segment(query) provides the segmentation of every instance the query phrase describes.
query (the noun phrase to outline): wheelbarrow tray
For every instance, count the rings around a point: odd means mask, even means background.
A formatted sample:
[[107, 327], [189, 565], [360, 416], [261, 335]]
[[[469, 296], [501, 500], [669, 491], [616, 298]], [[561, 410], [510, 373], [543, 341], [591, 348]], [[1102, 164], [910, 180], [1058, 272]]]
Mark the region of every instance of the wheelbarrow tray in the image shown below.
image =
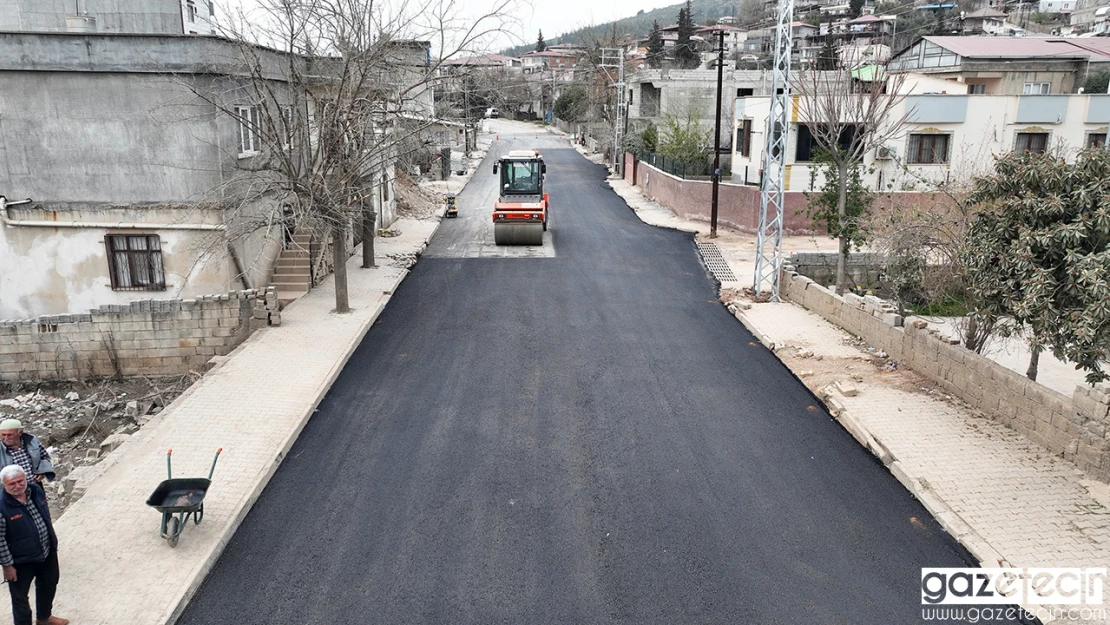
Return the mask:
[[148, 499], [146, 504], [162, 512], [176, 513], [181, 512], [193, 512], [200, 509], [207, 491], [211, 483], [210, 479], [200, 478], [175, 478], [162, 481]]

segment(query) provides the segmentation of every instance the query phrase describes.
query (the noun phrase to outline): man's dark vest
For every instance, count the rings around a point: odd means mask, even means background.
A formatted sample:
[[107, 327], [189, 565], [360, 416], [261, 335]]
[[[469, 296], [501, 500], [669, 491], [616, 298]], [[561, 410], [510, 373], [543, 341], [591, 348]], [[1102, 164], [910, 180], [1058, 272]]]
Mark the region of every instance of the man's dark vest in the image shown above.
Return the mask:
[[[0, 513], [6, 521], [6, 529], [5, 538], [14, 563], [18, 564], [44, 561], [48, 555], [43, 548], [34, 522], [26, 507], [4, 490], [0, 496]], [[51, 522], [49, 510], [46, 501], [46, 493], [38, 483], [29, 483], [28, 505], [34, 505], [47, 525], [51, 547], [56, 549], [57, 541]]]

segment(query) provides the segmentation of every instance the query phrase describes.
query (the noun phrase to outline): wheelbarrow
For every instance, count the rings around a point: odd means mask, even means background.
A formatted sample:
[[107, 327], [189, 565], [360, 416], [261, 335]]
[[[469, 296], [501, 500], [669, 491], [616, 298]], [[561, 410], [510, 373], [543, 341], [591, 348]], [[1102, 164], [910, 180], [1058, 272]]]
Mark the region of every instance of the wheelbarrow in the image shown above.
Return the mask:
[[198, 525], [203, 517], [203, 501], [210, 485], [212, 476], [222, 448], [216, 451], [208, 478], [172, 478], [172, 449], [167, 452], [167, 465], [168, 479], [161, 482], [145, 503], [162, 513], [160, 537], [166, 539], [170, 547], [176, 547], [181, 533], [190, 517]]

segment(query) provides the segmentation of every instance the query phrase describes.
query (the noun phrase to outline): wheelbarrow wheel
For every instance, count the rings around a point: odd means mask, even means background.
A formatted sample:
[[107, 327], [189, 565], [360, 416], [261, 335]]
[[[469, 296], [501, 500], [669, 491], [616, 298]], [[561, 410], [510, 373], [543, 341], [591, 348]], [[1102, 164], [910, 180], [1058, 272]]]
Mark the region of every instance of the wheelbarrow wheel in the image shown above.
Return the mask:
[[203, 504], [200, 505], [194, 514], [193, 519], [195, 524], [199, 524], [201, 522], [203, 515]]
[[166, 532], [167, 530], [167, 541], [170, 547], [172, 548], [177, 546], [180, 534], [180, 520], [175, 516], [171, 516], [167, 522]]

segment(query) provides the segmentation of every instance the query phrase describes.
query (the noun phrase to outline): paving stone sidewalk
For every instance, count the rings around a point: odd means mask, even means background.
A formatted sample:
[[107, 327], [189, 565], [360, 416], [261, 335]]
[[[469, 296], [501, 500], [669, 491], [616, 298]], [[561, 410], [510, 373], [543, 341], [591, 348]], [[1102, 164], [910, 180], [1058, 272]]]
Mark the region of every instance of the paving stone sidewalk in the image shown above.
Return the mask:
[[[376, 239], [377, 269], [360, 269], [361, 255], [353, 256], [347, 266], [351, 314], [335, 315], [332, 278], [283, 310], [281, 327], [262, 328], [104, 461], [112, 464], [56, 522], [62, 575], [54, 612], [80, 625], [162, 625], [175, 620], [255, 501], [357, 345], [408, 272], [403, 263], [390, 259], [417, 254], [425, 247], [440, 221], [399, 220], [391, 226], [401, 236]], [[203, 522], [187, 525], [175, 550], [158, 536], [159, 514], [144, 502], [166, 474], [166, 451], [172, 448], [174, 477], [205, 477], [217, 448], [223, 448], [205, 504]]]
[[[849, 397], [834, 393], [828, 403], [843, 425], [882, 459], [891, 471], [985, 567], [1107, 567], [1110, 563], [1110, 485], [1090, 479], [1071, 464], [1057, 458], [1015, 432], [961, 404], [876, 383], [856, 384], [859, 394]], [[844, 343], [845, 333], [818, 316], [790, 303], [765, 303], [738, 312], [738, 317], [767, 345], [788, 345], [833, 358], [849, 358], [860, 353]], [[680, 219], [622, 180], [610, 179], [610, 184], [646, 223], [700, 233], [699, 239], [708, 232], [708, 225]], [[734, 273], [744, 282], [721, 287], [749, 286], [754, 267], [750, 237], [731, 234], [714, 239]], [[1058, 619], [1041, 612], [1042, 622], [1091, 625], [1110, 623], [1108, 618]], [[809, 245], [803, 240], [795, 240], [794, 245]]]

